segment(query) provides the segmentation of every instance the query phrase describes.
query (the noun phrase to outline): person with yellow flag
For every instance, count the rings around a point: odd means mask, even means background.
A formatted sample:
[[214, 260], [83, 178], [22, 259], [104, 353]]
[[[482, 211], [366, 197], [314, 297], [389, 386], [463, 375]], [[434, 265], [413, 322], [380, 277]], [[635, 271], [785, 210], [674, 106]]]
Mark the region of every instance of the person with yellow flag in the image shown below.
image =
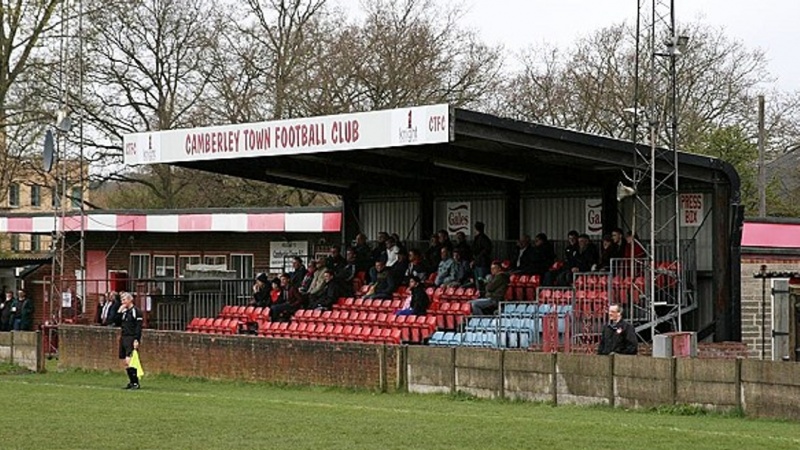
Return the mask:
[[123, 363], [129, 378], [129, 382], [125, 389], [134, 390], [139, 389], [139, 379], [143, 374], [139, 357], [138, 350], [141, 339], [143, 318], [139, 309], [134, 306], [133, 301], [133, 294], [124, 291], [120, 296], [122, 304], [116, 315], [116, 320], [121, 329], [121, 334], [119, 344], [119, 357]]

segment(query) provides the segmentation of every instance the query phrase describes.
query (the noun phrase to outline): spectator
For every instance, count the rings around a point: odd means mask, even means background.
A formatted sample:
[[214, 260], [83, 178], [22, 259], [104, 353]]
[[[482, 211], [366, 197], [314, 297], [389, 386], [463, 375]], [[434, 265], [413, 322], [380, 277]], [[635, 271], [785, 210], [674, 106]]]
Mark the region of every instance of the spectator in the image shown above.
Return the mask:
[[437, 238], [440, 246], [447, 248], [451, 255], [454, 247], [452, 242], [447, 231], [441, 228], [437, 233]]
[[343, 295], [352, 295], [353, 283], [358, 271], [357, 255], [355, 249], [349, 248], [346, 252], [346, 264], [333, 274], [340, 282], [345, 291]]
[[324, 257], [320, 257], [316, 263], [317, 268], [313, 275], [313, 278], [309, 287], [307, 291], [308, 297], [315, 296], [319, 295], [323, 288], [324, 287], [325, 259]]
[[346, 264], [346, 260], [341, 254], [340, 248], [337, 246], [332, 246], [329, 251], [329, 255], [325, 259], [325, 268], [332, 270], [334, 274], [343, 268]]
[[312, 284], [316, 273], [318, 269], [317, 266], [317, 262], [312, 260], [309, 263], [302, 280], [300, 284], [297, 288], [302, 296], [307, 296]]
[[532, 270], [531, 274], [542, 276], [546, 273], [556, 260], [554, 246], [545, 233], [538, 233], [534, 238]]
[[611, 269], [611, 260], [614, 256], [616, 249], [613, 243], [613, 239], [611, 235], [604, 235], [602, 239], [600, 257], [599, 261], [591, 270], [607, 271]]
[[394, 266], [398, 259], [398, 254], [400, 250], [396, 240], [392, 237], [388, 237], [385, 243], [386, 247], [386, 266], [390, 268]]
[[311, 296], [310, 305], [312, 309], [326, 310], [330, 310], [333, 306], [343, 294], [339, 280], [335, 278], [334, 273], [329, 269], [323, 270], [323, 278], [324, 282], [322, 290], [317, 294]]
[[281, 287], [281, 283], [280, 278], [277, 277], [272, 280], [271, 279], [270, 302], [270, 308], [274, 304], [278, 303], [280, 299], [282, 290]]
[[472, 276], [469, 262], [464, 260], [460, 251], [457, 247], [453, 252], [453, 257], [455, 272], [454, 276], [455, 280], [448, 285], [458, 287], [470, 284]]
[[430, 239], [428, 248], [425, 253], [425, 257], [426, 263], [429, 268], [437, 268], [441, 260], [441, 249], [442, 247], [438, 239], [438, 234], [433, 234]]
[[446, 285], [457, 280], [456, 266], [455, 261], [451, 258], [449, 249], [444, 246], [440, 249], [441, 255], [441, 260], [438, 267], [436, 280], [434, 285], [439, 286]]
[[486, 287], [486, 297], [474, 300], [470, 302], [473, 315], [484, 315], [493, 313], [497, 309], [499, 302], [503, 301], [507, 289], [509, 284], [509, 275], [503, 270], [499, 261], [494, 261], [491, 266], [491, 278]]
[[113, 291], [109, 293], [108, 297], [112, 304], [111, 305], [109, 314], [110, 316], [107, 320], [107, 326], [117, 326], [117, 316], [118, 312], [122, 305], [120, 293]]
[[599, 345], [597, 351], [599, 355], [619, 354], [634, 355], [638, 354], [638, 343], [634, 327], [629, 323], [622, 319], [623, 308], [617, 304], [611, 304], [608, 313], [610, 323], [604, 327]]
[[485, 224], [482, 222], [476, 222], [474, 227], [475, 231], [475, 236], [473, 239], [471, 251], [474, 259], [473, 264], [473, 268], [475, 279], [484, 280], [489, 273], [491, 264], [492, 242], [490, 238], [485, 233]]
[[291, 284], [290, 275], [284, 272], [280, 277], [281, 292], [276, 303], [270, 309], [270, 318], [272, 322], [289, 322], [293, 314], [303, 306], [303, 300], [297, 288]]
[[137, 369], [130, 366], [131, 357], [134, 350], [138, 350], [140, 341], [141, 342], [143, 317], [139, 309], [134, 306], [132, 293], [123, 292], [121, 296], [121, 306], [116, 315], [117, 324], [121, 327], [118, 356], [123, 363], [129, 378], [129, 383], [125, 389], [139, 389], [139, 382]]
[[623, 253], [623, 257], [627, 259], [633, 258], [636, 259], [644, 258], [646, 254], [645, 250], [641, 244], [640, 244], [638, 235], [634, 234], [633, 235], [630, 231], [626, 233], [626, 243], [625, 248]]
[[12, 305], [12, 311], [13, 331], [31, 331], [33, 327], [33, 319], [34, 307], [33, 302], [27, 298], [26, 290], [20, 288], [16, 301]]
[[611, 233], [611, 237], [613, 249], [612, 254], [612, 259], [617, 258], [624, 258], [624, 231], [620, 228], [614, 228]]
[[404, 276], [404, 283], [408, 284], [411, 277], [415, 276], [424, 283], [428, 276], [428, 268], [424, 264], [419, 250], [413, 249], [409, 251], [409, 262], [408, 267]]
[[572, 230], [568, 232], [567, 239], [567, 246], [565, 247], [563, 261], [567, 267], [571, 267], [575, 265], [574, 259], [578, 252], [578, 238], [579, 234], [576, 230]]
[[409, 266], [408, 255], [406, 251], [402, 249], [400, 249], [397, 255], [397, 260], [395, 264], [391, 267], [389, 269], [394, 280], [399, 284], [404, 284], [406, 273]]
[[461, 254], [461, 259], [469, 263], [472, 261], [472, 251], [470, 246], [466, 239], [466, 234], [462, 231], [458, 231], [455, 236], [456, 238], [454, 246], [454, 250], [459, 250]]
[[250, 306], [261, 307], [268, 306], [270, 302], [269, 295], [269, 291], [267, 285], [269, 281], [267, 275], [264, 273], [259, 273], [253, 286], [253, 295], [250, 302]]
[[396, 281], [389, 270], [386, 267], [384, 261], [378, 260], [375, 264], [376, 281], [371, 286], [367, 294], [363, 298], [370, 299], [392, 299], [397, 285]]
[[378, 233], [376, 246], [374, 248], [371, 253], [371, 258], [372, 262], [380, 260], [387, 261], [386, 248], [386, 242], [389, 236], [387, 232], [383, 231]]
[[4, 298], [0, 306], [0, 332], [11, 331], [12, 329], [12, 306], [16, 301], [13, 295], [13, 291], [7, 290], [4, 294]]
[[393, 233], [392, 232], [391, 237], [395, 242], [398, 247], [399, 251], [408, 253], [407, 252], [408, 249], [401, 239], [398, 233]]
[[374, 261], [372, 259], [371, 250], [367, 242], [367, 237], [362, 233], [358, 233], [356, 237], [354, 249], [356, 256], [356, 264], [357, 272], [367, 272], [371, 267]]
[[578, 239], [578, 251], [573, 260], [575, 264], [569, 268], [572, 273], [588, 272], [591, 271], [593, 266], [597, 264], [598, 260], [598, 253], [596, 247], [587, 234], [581, 234]]
[[426, 315], [430, 300], [420, 279], [415, 276], [409, 277], [409, 294], [402, 308], [395, 313], [399, 316], [404, 315]]
[[522, 234], [517, 243], [518, 250], [512, 272], [514, 273], [529, 274], [533, 273], [534, 269], [534, 251], [531, 245], [531, 240], [529, 234]]
[[104, 294], [99, 294], [99, 300], [97, 310], [96, 319], [96, 323], [102, 326], [107, 326], [113, 323], [116, 310], [113, 309], [113, 302]]
[[307, 272], [307, 270], [303, 263], [302, 259], [298, 256], [294, 256], [292, 262], [292, 266], [293, 270], [290, 275], [291, 285], [298, 289], [299, 289]]

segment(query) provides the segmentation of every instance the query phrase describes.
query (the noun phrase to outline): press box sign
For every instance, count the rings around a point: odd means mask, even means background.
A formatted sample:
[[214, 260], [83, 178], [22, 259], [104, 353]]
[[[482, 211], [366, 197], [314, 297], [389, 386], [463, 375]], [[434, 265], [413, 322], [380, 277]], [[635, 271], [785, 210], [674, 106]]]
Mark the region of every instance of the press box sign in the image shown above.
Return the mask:
[[704, 199], [703, 194], [680, 194], [680, 226], [687, 227], [699, 227], [703, 220], [704, 216]]

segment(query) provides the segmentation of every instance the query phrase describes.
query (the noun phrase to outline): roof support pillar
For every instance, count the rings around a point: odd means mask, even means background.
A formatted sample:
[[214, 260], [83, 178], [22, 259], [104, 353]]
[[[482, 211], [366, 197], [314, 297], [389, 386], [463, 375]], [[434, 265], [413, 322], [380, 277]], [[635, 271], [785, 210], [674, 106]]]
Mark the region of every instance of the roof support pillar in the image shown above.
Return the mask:
[[618, 213], [618, 203], [616, 198], [617, 182], [606, 182], [603, 187], [602, 196], [602, 226], [604, 235], [610, 234], [613, 229], [617, 227]]
[[714, 185], [712, 222], [713, 226], [713, 249], [712, 268], [713, 272], [714, 312], [716, 327], [714, 338], [715, 342], [737, 339], [740, 333], [735, 327], [738, 322], [737, 317], [740, 313], [738, 303], [733, 301], [730, 283], [732, 279], [730, 258], [731, 254], [731, 208], [728, 208], [730, 193], [730, 187], [719, 183]]
[[353, 189], [349, 189], [342, 197], [343, 210], [342, 237], [342, 242], [348, 246], [351, 241], [355, 239], [356, 234], [362, 232], [362, 229], [360, 219], [360, 206], [358, 200], [359, 196], [357, 191]]
[[419, 226], [420, 234], [419, 238], [423, 241], [428, 241], [434, 232], [435, 213], [434, 196], [432, 192], [428, 190], [420, 192], [420, 206], [419, 219], [420, 217]]

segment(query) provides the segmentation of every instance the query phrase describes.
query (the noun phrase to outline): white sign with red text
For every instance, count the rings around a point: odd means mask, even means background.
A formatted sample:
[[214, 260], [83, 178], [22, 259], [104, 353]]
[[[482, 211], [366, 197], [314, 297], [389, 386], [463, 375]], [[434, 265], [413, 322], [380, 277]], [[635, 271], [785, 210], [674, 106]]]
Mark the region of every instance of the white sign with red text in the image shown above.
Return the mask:
[[301, 154], [441, 143], [449, 142], [452, 138], [450, 108], [448, 104], [440, 104], [389, 110], [233, 125], [128, 134], [123, 137], [124, 159], [125, 164], [144, 164], [229, 159], [252, 157]]
[[703, 221], [704, 215], [704, 201], [703, 194], [680, 194], [680, 226], [687, 227], [699, 227]]
[[589, 235], [598, 235], [602, 234], [603, 227], [602, 224], [602, 199], [586, 199], [585, 206], [585, 233]]
[[464, 232], [466, 236], [469, 236], [472, 228], [471, 213], [471, 202], [447, 202], [447, 230], [450, 235], [454, 235], [460, 232]]

